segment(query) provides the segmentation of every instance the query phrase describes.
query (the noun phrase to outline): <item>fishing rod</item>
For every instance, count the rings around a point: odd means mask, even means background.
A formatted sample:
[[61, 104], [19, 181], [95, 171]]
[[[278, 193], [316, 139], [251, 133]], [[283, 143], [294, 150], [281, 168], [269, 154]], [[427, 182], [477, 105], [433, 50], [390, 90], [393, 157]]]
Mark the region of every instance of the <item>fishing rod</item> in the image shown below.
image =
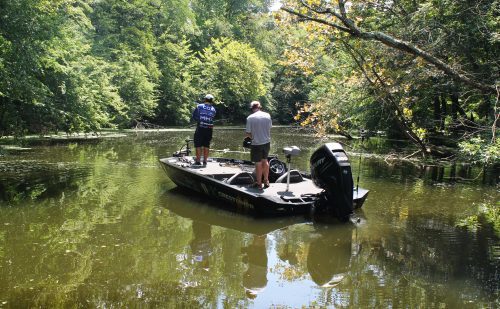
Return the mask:
[[251, 152], [247, 151], [239, 151], [227, 149], [210, 149], [210, 151], [218, 152], [229, 153], [235, 153], [244, 154], [248, 154]]
[[[362, 151], [360, 151], [359, 156], [358, 167], [358, 171], [356, 187], [356, 191], [358, 192], [359, 186], [360, 177], [361, 169], [361, 163]], [[366, 135], [366, 131], [363, 129], [360, 130], [361, 142], [361, 150], [363, 150], [363, 143]]]

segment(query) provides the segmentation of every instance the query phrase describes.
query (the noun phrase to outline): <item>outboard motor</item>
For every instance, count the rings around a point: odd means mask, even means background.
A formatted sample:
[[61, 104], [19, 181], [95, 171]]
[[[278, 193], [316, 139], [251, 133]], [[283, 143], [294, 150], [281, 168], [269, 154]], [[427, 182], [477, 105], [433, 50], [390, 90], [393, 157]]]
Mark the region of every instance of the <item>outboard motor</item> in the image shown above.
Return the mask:
[[310, 162], [311, 178], [316, 185], [324, 190], [323, 196], [321, 196], [316, 207], [323, 211], [335, 214], [340, 220], [345, 221], [349, 220], [349, 216], [353, 213], [353, 181], [350, 163], [345, 151], [339, 143], [327, 143], [319, 148], [311, 155]]

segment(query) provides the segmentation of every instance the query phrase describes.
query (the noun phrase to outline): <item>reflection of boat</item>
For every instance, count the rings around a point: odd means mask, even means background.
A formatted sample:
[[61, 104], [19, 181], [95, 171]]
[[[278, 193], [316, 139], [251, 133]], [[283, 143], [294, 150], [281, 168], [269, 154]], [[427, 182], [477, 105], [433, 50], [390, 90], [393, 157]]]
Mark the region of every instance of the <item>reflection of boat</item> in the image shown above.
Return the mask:
[[[273, 231], [295, 224], [304, 222], [303, 218], [297, 217], [285, 217], [270, 219], [261, 219], [257, 220], [254, 218], [222, 210], [219, 210], [213, 207], [204, 207], [206, 206], [187, 203], [168, 203], [165, 207], [174, 213], [182, 217], [188, 218], [193, 220], [214, 226], [218, 226], [256, 235], [265, 235]], [[186, 188], [178, 187], [169, 190], [169, 196], [174, 196], [182, 194], [185, 195]], [[215, 203], [211, 201], [210, 204]]]
[[351, 254], [352, 240], [352, 229], [345, 226], [339, 226], [335, 227], [329, 226], [324, 229], [316, 229], [317, 236], [311, 241], [307, 257], [307, 267], [312, 280], [318, 285], [323, 287], [334, 286], [344, 278], [345, 274], [349, 271]]
[[[369, 190], [354, 188], [349, 160], [341, 145], [337, 143], [328, 143], [316, 150], [311, 157], [311, 174], [307, 175], [296, 170], [288, 170], [285, 164], [274, 157], [269, 158], [270, 170], [270, 186], [264, 190], [252, 187], [255, 181], [253, 173], [254, 166], [252, 162], [240, 160], [221, 158], [208, 158], [207, 166], [197, 166], [190, 155], [189, 144], [184, 151], [180, 151], [172, 157], [160, 159], [161, 164], [170, 179], [179, 186], [201, 193], [225, 202], [233, 210], [258, 216], [278, 216], [304, 214], [313, 211], [317, 214], [337, 217], [346, 222], [355, 208], [360, 208], [367, 196]], [[296, 146], [284, 148], [284, 152], [290, 165], [291, 157], [298, 154], [300, 151]]]

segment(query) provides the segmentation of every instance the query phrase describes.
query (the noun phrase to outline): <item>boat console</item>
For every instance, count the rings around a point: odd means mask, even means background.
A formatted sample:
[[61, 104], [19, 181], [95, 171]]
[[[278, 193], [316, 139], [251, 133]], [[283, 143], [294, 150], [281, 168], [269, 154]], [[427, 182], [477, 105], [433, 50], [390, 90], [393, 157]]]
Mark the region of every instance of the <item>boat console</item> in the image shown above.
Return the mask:
[[[296, 156], [300, 154], [300, 148], [296, 146], [290, 146], [292, 147], [287, 147], [283, 148], [283, 152], [285, 155], [287, 159], [288, 167], [288, 171], [286, 175], [286, 181], [287, 185], [285, 193], [289, 191], [290, 177], [290, 176], [292, 172], [291, 167], [291, 158], [292, 156]], [[282, 175], [278, 180], [283, 177]], [[282, 181], [278, 181], [276, 182], [280, 182]], [[299, 171], [294, 171], [297, 172]], [[293, 173], [296, 174], [298, 173]], [[300, 177], [300, 172], [299, 175]]]

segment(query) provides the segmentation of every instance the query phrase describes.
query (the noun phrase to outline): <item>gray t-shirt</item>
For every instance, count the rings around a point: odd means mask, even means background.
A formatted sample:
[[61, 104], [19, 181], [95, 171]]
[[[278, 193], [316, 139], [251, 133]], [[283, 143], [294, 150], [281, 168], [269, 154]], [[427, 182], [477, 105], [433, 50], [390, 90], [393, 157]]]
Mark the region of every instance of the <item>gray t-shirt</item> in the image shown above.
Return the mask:
[[269, 113], [264, 112], [259, 110], [259, 111], [253, 113], [247, 117], [246, 126], [246, 132], [252, 134], [252, 145], [261, 145], [269, 143], [271, 141], [270, 130], [272, 126], [272, 121]]

